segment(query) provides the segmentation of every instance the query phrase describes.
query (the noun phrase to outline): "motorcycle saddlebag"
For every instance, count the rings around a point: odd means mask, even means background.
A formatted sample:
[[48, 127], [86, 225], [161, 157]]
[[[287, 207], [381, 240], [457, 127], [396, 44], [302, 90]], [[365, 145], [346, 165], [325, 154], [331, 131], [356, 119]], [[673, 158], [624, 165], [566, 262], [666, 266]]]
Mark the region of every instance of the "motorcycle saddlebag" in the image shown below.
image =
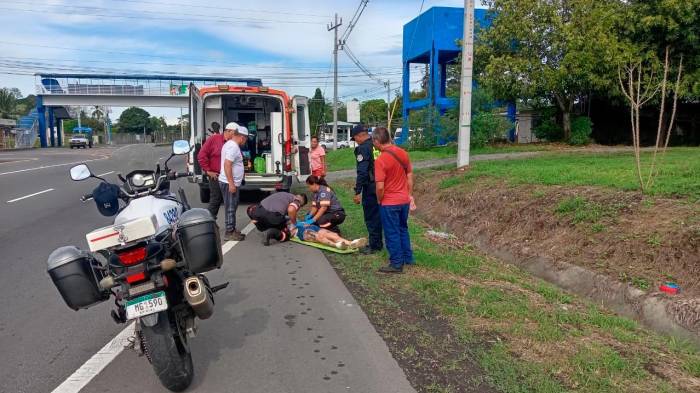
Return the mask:
[[110, 292], [101, 290], [98, 283], [103, 276], [93, 269], [93, 264], [97, 263], [90, 254], [73, 246], [64, 246], [53, 251], [48, 258], [47, 265], [47, 271], [56, 287], [66, 303], [71, 309], [76, 310], [89, 307], [109, 299]]
[[203, 273], [221, 267], [223, 261], [220, 236], [218, 226], [215, 220], [211, 215], [208, 210], [199, 208], [193, 208], [183, 213], [180, 217], [177, 224], [177, 235], [180, 242], [184, 260], [190, 272], [195, 273]]

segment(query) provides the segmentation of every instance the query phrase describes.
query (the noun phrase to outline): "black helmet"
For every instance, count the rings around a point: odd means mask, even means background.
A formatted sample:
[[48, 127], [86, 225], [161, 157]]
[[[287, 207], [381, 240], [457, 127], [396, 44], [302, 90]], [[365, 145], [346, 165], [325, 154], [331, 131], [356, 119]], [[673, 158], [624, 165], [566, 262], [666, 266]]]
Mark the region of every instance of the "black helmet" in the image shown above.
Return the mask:
[[113, 216], [117, 214], [119, 210], [119, 187], [113, 184], [102, 182], [93, 190], [93, 198], [100, 213], [105, 216]]

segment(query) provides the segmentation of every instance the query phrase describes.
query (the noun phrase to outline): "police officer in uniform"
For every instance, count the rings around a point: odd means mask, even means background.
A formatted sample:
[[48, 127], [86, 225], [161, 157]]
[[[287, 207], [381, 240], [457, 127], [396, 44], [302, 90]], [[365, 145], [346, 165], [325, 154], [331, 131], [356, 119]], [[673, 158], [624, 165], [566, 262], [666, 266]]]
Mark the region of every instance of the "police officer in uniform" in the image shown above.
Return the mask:
[[351, 132], [351, 138], [356, 142], [357, 146], [354, 151], [357, 163], [357, 177], [356, 181], [354, 202], [357, 204], [362, 203], [365, 223], [369, 234], [369, 244], [360, 250], [361, 253], [370, 254], [381, 251], [383, 247], [382, 236], [382, 229], [379, 206], [376, 193], [376, 189], [374, 177], [374, 161], [373, 144], [369, 135], [368, 130], [364, 126], [358, 125], [353, 128]]

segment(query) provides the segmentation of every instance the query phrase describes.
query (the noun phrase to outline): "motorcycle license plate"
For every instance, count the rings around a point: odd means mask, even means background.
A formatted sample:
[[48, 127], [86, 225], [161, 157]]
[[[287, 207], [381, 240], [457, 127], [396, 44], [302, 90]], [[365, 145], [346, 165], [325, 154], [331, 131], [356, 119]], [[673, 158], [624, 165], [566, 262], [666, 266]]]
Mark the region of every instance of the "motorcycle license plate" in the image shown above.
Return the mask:
[[127, 301], [126, 306], [126, 315], [129, 320], [148, 315], [161, 311], [167, 310], [168, 306], [165, 293], [162, 291], [147, 294], [131, 300]]

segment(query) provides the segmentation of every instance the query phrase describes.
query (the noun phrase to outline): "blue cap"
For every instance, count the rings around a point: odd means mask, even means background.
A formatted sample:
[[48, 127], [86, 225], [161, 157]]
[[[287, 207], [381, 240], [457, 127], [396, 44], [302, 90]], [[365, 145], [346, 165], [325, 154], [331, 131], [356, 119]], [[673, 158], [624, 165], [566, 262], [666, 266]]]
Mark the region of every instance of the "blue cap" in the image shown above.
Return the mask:
[[355, 136], [363, 132], [368, 132], [368, 130], [365, 126], [361, 125], [355, 125], [357, 126], [353, 127], [350, 133], [351, 140], [352, 138], [353, 140]]

